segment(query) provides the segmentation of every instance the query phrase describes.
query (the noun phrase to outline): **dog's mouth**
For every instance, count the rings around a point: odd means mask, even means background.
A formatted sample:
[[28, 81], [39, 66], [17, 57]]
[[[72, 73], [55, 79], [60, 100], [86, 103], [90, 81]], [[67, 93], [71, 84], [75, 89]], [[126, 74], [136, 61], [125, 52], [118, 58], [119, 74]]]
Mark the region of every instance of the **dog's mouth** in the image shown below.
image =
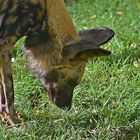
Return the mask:
[[67, 109], [68, 111], [71, 107], [73, 94], [74, 87], [71, 87], [73, 86], [67, 84], [66, 86], [61, 89], [61, 88], [59, 89], [57, 85], [58, 84], [52, 83], [47, 83], [45, 86], [48, 92], [50, 100], [58, 107], [62, 109]]

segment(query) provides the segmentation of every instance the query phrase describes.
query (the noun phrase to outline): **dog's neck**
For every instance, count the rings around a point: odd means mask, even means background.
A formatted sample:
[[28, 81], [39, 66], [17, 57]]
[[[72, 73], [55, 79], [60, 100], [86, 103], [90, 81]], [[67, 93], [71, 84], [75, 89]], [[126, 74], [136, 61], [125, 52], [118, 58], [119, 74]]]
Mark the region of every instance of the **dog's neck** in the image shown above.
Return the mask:
[[79, 37], [76, 31], [72, 21], [68, 13], [65, 5], [64, 0], [46, 0], [47, 2], [47, 8], [46, 6], [47, 11], [47, 15], [48, 19], [47, 20], [47, 24], [49, 29], [49, 33], [53, 36], [56, 36], [56, 39], [61, 40], [59, 41], [63, 44], [62, 45], [71, 40], [79, 40]]

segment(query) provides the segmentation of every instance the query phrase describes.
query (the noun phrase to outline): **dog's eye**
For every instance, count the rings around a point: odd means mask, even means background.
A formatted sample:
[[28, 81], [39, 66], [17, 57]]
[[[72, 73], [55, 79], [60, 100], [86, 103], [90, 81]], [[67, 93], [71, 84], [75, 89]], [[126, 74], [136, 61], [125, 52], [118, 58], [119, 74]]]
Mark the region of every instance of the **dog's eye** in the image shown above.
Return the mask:
[[59, 73], [59, 79], [64, 79], [65, 77], [66, 76], [62, 73]]

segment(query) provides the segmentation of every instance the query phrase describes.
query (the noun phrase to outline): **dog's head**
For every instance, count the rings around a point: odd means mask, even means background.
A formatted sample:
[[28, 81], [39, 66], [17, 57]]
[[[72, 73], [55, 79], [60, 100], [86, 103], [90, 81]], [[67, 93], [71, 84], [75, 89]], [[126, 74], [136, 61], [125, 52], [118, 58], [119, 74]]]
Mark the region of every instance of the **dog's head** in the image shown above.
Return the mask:
[[[71, 107], [73, 92], [74, 88], [80, 83], [82, 76], [84, 72], [85, 66], [88, 59], [100, 56], [106, 56], [111, 54], [111, 52], [102, 48], [98, 47], [108, 42], [114, 35], [114, 33], [111, 29], [107, 28], [98, 28], [96, 29], [88, 30], [84, 30], [80, 32], [79, 33], [80, 38], [81, 38], [79, 42], [70, 42], [66, 43], [64, 47], [61, 55], [61, 59], [58, 64], [55, 64], [50, 70], [46, 65], [45, 71], [45, 75], [41, 76], [40, 79], [42, 81], [45, 88], [48, 92], [50, 98], [54, 104], [61, 108], [66, 108], [70, 109]], [[53, 60], [54, 55], [50, 55], [50, 54], [54, 52], [55, 47], [53, 47], [50, 41], [51, 40], [43, 40], [43, 35], [41, 38], [41, 35], [36, 35], [38, 36], [32, 36], [28, 38], [25, 47], [27, 46], [27, 50], [31, 48], [34, 50], [32, 54], [33, 56], [37, 50], [42, 49], [39, 47], [50, 47], [54, 49], [49, 49], [48, 52], [44, 53], [45, 55], [49, 55], [49, 57], [45, 57], [45, 58], [49, 58], [41, 60], [47, 62], [42, 64], [44, 65], [50, 63], [49, 59]], [[35, 42], [32, 40], [39, 40], [40, 44], [43, 44], [40, 42], [44, 41], [43, 46], [38, 45], [32, 42]], [[37, 58], [36, 56], [36, 60], [39, 59], [39, 54]], [[37, 65], [34, 69], [38, 69]], [[44, 34], [42, 31], [40, 34]], [[30, 44], [34, 44], [35, 45], [28, 45]], [[35, 50], [33, 46], [35, 46]]]

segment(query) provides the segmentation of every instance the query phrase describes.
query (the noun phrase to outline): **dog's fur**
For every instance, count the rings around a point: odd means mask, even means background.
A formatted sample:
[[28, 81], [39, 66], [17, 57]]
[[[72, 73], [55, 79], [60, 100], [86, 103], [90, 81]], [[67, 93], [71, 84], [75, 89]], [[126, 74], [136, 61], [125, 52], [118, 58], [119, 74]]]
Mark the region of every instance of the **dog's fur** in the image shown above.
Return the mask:
[[80, 81], [84, 71], [85, 65], [88, 59], [92, 57], [105, 55], [109, 55], [111, 53], [105, 50], [97, 47], [109, 41], [113, 37], [114, 33], [113, 31], [107, 28], [102, 28], [80, 31], [78, 34], [75, 29], [71, 19], [67, 12], [64, 2], [64, 0], [1, 0], [0, 3], [0, 111], [5, 117], [9, 122], [12, 125], [17, 122], [17, 117], [14, 108], [14, 99], [13, 82], [12, 75], [11, 58], [12, 50], [13, 46], [17, 40], [21, 37], [25, 35], [27, 36], [26, 42], [24, 48], [25, 53], [27, 57], [29, 67], [34, 75], [40, 80], [47, 91], [48, 91], [50, 99], [60, 108], [71, 108], [71, 102], [74, 88]]

